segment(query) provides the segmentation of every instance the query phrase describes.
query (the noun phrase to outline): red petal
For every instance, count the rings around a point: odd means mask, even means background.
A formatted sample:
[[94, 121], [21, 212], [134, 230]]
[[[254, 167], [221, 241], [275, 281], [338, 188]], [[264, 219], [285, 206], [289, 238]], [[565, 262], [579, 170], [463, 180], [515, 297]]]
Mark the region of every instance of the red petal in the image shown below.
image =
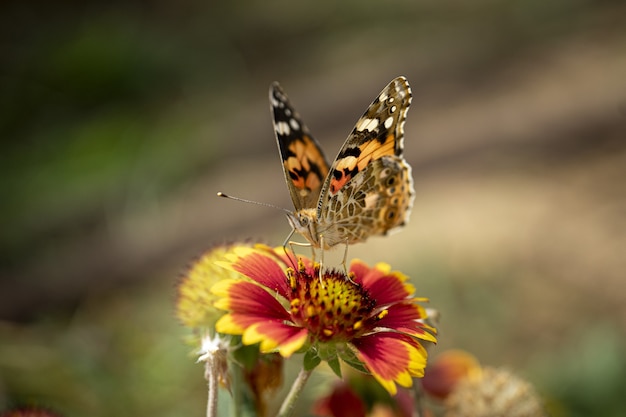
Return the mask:
[[255, 252], [239, 257], [232, 267], [239, 272], [271, 290], [277, 292], [285, 298], [289, 295], [289, 289], [286, 274], [282, 267], [270, 257], [257, 252]]
[[398, 302], [404, 300], [411, 295], [407, 290], [404, 284], [397, 276], [390, 274], [386, 275], [380, 274], [375, 275], [371, 274], [370, 278], [373, 276], [375, 279], [368, 279], [368, 284], [364, 284], [364, 286], [379, 305], [385, 305]]
[[240, 281], [233, 284], [229, 287], [228, 300], [228, 309], [232, 312], [233, 316], [248, 316], [258, 321], [275, 319], [280, 320], [290, 320], [290, 315], [275, 297], [266, 290], [259, 286], [250, 282]]
[[355, 275], [354, 281], [364, 286], [364, 279], [369, 273], [371, 269], [368, 265], [358, 260], [352, 260], [350, 267], [350, 272], [353, 272]]
[[[385, 386], [393, 394], [395, 390], [394, 381], [404, 386], [410, 386], [412, 382], [411, 376], [420, 376], [426, 363], [426, 353], [422, 346], [414, 340], [407, 336], [389, 332], [381, 332], [356, 339], [352, 342], [359, 352], [358, 357], [367, 367], [375, 378]], [[390, 388], [394, 388], [393, 392]]]
[[257, 323], [246, 330], [243, 335], [244, 344], [261, 343], [261, 351], [266, 352], [278, 350], [283, 357], [288, 357], [301, 348], [308, 338], [308, 332], [306, 329], [289, 325], [283, 321], [274, 320], [261, 323]]
[[411, 294], [407, 289], [403, 281], [398, 275], [381, 270], [377, 268], [370, 268], [364, 263], [358, 260], [353, 260], [350, 266], [350, 271], [355, 274], [354, 280], [362, 285], [376, 301], [378, 305], [382, 306], [406, 300]]
[[435, 337], [426, 330], [436, 333], [436, 330], [418, 320], [424, 319], [423, 309], [417, 305], [409, 303], [399, 303], [391, 305], [388, 309], [388, 314], [375, 323], [377, 327], [392, 329], [398, 332], [404, 333], [431, 341], [436, 342]]

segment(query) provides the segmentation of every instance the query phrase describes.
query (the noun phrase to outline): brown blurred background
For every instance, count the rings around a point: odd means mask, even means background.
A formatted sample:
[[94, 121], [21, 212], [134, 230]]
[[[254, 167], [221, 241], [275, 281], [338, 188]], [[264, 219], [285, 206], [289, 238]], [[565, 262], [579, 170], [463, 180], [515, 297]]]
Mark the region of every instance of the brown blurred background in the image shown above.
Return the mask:
[[0, 14], [0, 409], [24, 403], [47, 405], [67, 415], [202, 415], [205, 397], [201, 366], [194, 364], [173, 310], [177, 277], [191, 259], [215, 243], [251, 237], [279, 245], [290, 230], [282, 212], [216, 198], [217, 190], [282, 207], [291, 207], [273, 137], [267, 94], [269, 83], [278, 79], [331, 159], [368, 104], [394, 76], [407, 75], [415, 95], [406, 126], [406, 158], [412, 166], [417, 195], [409, 227], [388, 238], [376, 238], [350, 249], [350, 255], [371, 262], [386, 261], [409, 275], [417, 288], [441, 313], [439, 345], [433, 353], [453, 346], [473, 352], [484, 364], [509, 367], [534, 383], [556, 416], [622, 415], [626, 370], [626, 4], [621, 1], [498, 0], [454, 1], [329, 2], [247, 1], [242, 2], [160, 1], [134, 2], [2, 2]]

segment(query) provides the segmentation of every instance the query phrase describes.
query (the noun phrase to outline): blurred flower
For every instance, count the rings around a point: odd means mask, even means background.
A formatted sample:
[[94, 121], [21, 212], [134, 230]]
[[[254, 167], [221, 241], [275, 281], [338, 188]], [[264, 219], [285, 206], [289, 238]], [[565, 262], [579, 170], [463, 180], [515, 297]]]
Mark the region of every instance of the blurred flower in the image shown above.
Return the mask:
[[546, 416], [540, 399], [531, 384], [523, 380], [506, 370], [480, 366], [477, 359], [467, 352], [456, 350], [451, 350], [439, 355], [432, 365], [427, 369], [425, 377], [422, 381], [425, 391], [432, 396], [444, 400], [445, 412], [445, 417], [487, 417], [496, 416], [519, 417], [542, 417]]
[[461, 380], [445, 402], [446, 412], [445, 417], [485, 417], [496, 416], [519, 417], [542, 417], [546, 416], [541, 400], [531, 384], [503, 369], [484, 367], [481, 372]]
[[346, 383], [342, 381], [341, 383], [336, 385], [328, 396], [323, 397], [315, 403], [313, 411], [315, 415], [322, 417], [366, 417], [366, 406], [360, 396]]
[[211, 331], [214, 327], [215, 323], [225, 312], [214, 307], [214, 302], [218, 299], [210, 290], [213, 285], [221, 280], [239, 277], [237, 273], [218, 266], [216, 262], [224, 259], [225, 255], [238, 245], [221, 245], [208, 250], [198, 258], [184, 274], [178, 286], [178, 297], [176, 307], [176, 315], [185, 326], [196, 329], [207, 329]]
[[396, 384], [407, 387], [412, 386], [412, 378], [423, 376], [427, 354], [419, 339], [435, 342], [434, 329], [423, 322], [427, 313], [416, 303], [427, 299], [413, 297], [414, 287], [406, 282], [406, 276], [381, 263], [372, 268], [357, 259], [351, 263], [348, 275], [341, 271], [324, 271], [320, 278], [319, 265], [306, 258], [299, 258], [296, 269], [287, 265], [295, 265], [293, 254], [259, 245], [252, 247], [236, 247], [223, 265], [242, 274], [246, 279], [222, 280], [213, 287], [213, 292], [221, 297], [214, 306], [229, 311], [216, 324], [216, 331], [227, 334], [242, 335], [242, 342], [247, 345], [259, 343], [261, 352], [278, 352], [285, 358], [298, 351], [305, 351], [328, 363], [339, 374], [338, 357], [355, 368], [371, 373], [392, 395], [396, 393]]
[[217, 384], [231, 391], [231, 373], [229, 367], [229, 354], [232, 349], [233, 337], [229, 335], [223, 335], [215, 332], [215, 323], [225, 313], [221, 310], [216, 308], [214, 304], [217, 298], [210, 290], [215, 283], [225, 279], [232, 279], [239, 276], [237, 273], [218, 266], [216, 262], [223, 259], [236, 245], [220, 245], [208, 250], [193, 263], [183, 276], [178, 286], [178, 296], [176, 306], [176, 313], [180, 321], [186, 326], [194, 330], [194, 338], [190, 341], [200, 347], [197, 349], [198, 361], [205, 363], [205, 379], [208, 381], [211, 401], [216, 401]]
[[377, 384], [373, 378], [362, 374], [354, 374], [335, 385], [329, 395], [319, 399], [314, 405], [313, 414], [322, 417], [411, 417], [413, 413], [413, 399], [408, 389], [400, 389], [396, 395], [392, 397]]
[[441, 400], [445, 399], [453, 390], [458, 382], [462, 379], [466, 378], [475, 373], [480, 372], [480, 365], [477, 359], [473, 355], [461, 350], [448, 350], [438, 355], [429, 365], [421, 382], [424, 389], [429, 395]]

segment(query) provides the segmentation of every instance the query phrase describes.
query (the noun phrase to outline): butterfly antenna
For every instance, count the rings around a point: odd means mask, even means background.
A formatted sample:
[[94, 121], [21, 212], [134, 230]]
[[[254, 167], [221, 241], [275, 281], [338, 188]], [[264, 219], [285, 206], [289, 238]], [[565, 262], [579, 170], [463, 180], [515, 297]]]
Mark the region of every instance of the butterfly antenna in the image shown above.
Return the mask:
[[233, 196], [228, 195], [218, 191], [217, 196], [237, 201], [263, 206], [280, 210], [285, 212], [289, 214], [293, 213], [289, 210], [285, 208], [276, 206], [271, 204], [260, 202], [255, 201]]

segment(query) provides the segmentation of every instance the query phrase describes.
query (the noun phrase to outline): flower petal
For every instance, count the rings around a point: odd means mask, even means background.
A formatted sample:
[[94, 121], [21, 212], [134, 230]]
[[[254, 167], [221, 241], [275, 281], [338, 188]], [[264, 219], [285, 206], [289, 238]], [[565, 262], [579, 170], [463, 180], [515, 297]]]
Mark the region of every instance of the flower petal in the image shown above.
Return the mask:
[[304, 345], [308, 337], [308, 331], [300, 327], [291, 326], [283, 322], [275, 321], [270, 322], [257, 323], [247, 328], [244, 332], [242, 338], [242, 342], [247, 345], [259, 343], [261, 352], [266, 353], [276, 350], [284, 357], [289, 357]]
[[428, 332], [436, 333], [436, 329], [420, 321], [427, 316], [425, 310], [419, 305], [411, 303], [398, 303], [387, 307], [388, 313], [376, 323], [377, 327], [387, 328], [432, 342], [436, 344], [436, 339], [434, 335]]
[[222, 297], [222, 298], [215, 302], [215, 307], [230, 311], [232, 315], [242, 315], [252, 322], [268, 320], [289, 320], [289, 314], [276, 298], [265, 289], [251, 282], [238, 280], [232, 280], [228, 281], [222, 281], [212, 287], [212, 292]]
[[377, 380], [390, 394], [395, 395], [397, 389], [395, 383], [405, 387], [411, 387], [413, 377], [423, 377], [427, 354], [421, 345], [408, 336], [389, 332], [380, 332], [353, 340], [353, 344], [358, 351], [357, 356], [362, 361]]
[[213, 285], [222, 280], [229, 280], [239, 277], [239, 272], [225, 269], [216, 264], [240, 245], [244, 244], [237, 245], [222, 245], [216, 246], [204, 253], [192, 263], [191, 267], [187, 270], [178, 286], [178, 297], [176, 305], [178, 317], [184, 325], [193, 328], [213, 328], [217, 320], [226, 313], [215, 308], [214, 303], [217, 298], [210, 290]]
[[237, 251], [238, 258], [232, 264], [233, 269], [250, 278], [271, 290], [277, 292], [284, 297], [288, 297], [289, 289], [286, 275], [283, 267], [276, 262], [276, 260], [257, 248], [242, 248]]
[[370, 268], [360, 260], [353, 260], [350, 267], [350, 271], [355, 273], [355, 281], [362, 284], [376, 301], [378, 305], [385, 305], [403, 300], [409, 297], [414, 291], [413, 285], [405, 284], [407, 277], [396, 271], [392, 271], [389, 265], [382, 263], [377, 264], [374, 268]]

